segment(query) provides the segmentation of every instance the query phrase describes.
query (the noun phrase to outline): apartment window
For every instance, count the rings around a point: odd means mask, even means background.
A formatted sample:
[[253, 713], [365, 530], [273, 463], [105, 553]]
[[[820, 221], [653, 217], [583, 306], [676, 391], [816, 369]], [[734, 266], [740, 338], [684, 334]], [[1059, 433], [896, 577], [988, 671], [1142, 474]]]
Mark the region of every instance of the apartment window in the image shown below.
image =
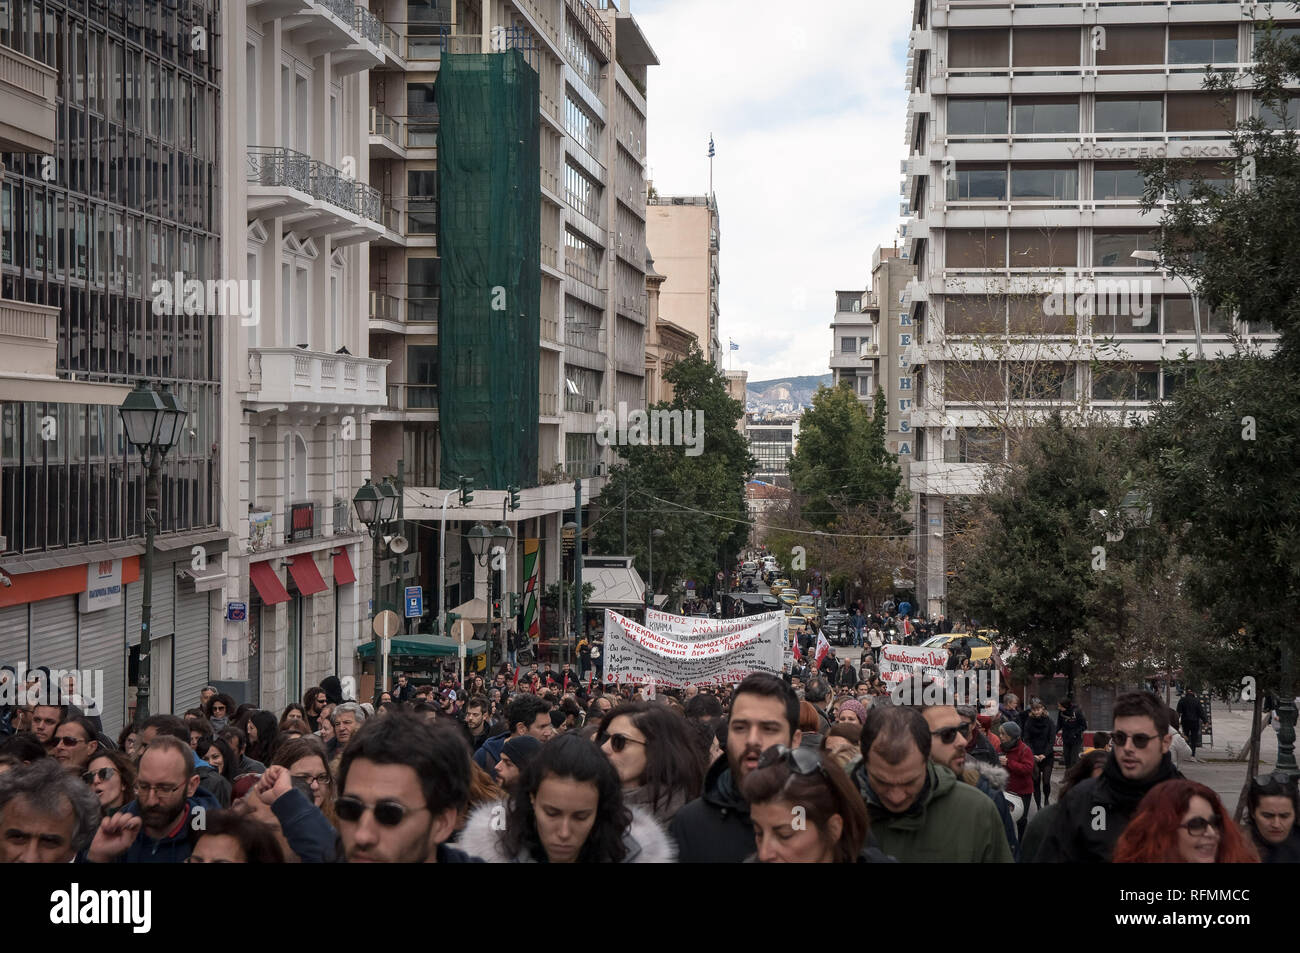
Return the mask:
[[431, 82], [419, 83], [407, 82], [408, 143], [409, 147], [430, 147], [436, 145], [439, 116], [435, 92], [435, 83]]
[[1057, 67], [1078, 67], [1080, 63], [1080, 31], [1076, 28], [1018, 28], [1013, 31], [1013, 67], [1017, 69], [1035, 69]]
[[246, 116], [248, 144], [255, 145], [260, 144], [260, 135], [258, 127], [259, 85], [258, 60], [258, 50], [254, 44], [250, 43], [246, 45], [246, 76], [248, 95], [243, 107], [246, 111]]
[[1300, 95], [1293, 95], [1279, 104], [1280, 110], [1258, 102], [1258, 114], [1266, 128], [1273, 129], [1290, 128], [1295, 129], [1300, 122]]
[[1144, 191], [1145, 178], [1136, 165], [1121, 163], [1096, 163], [1094, 167], [1094, 178], [1093, 197], [1097, 200], [1140, 199]]
[[1211, 93], [1168, 93], [1168, 113], [1167, 130], [1172, 131], [1192, 131], [1225, 130], [1235, 122], [1235, 111], [1232, 107], [1231, 101]]
[[1009, 63], [1010, 35], [1007, 29], [953, 29], [948, 32], [948, 64], [950, 69], [963, 70], [986, 68], [1006, 69]]
[[948, 100], [948, 135], [1006, 135], [1008, 128], [1008, 102], [1006, 98], [992, 99], [966, 99], [954, 98]]
[[1005, 164], [990, 164], [964, 163], [957, 166], [954, 177], [948, 180], [947, 193], [948, 200], [1007, 200], [1007, 170]]
[[857, 394], [861, 397], [868, 397], [873, 396], [874, 392], [873, 383], [873, 378], [868, 375], [866, 376], [860, 376], [856, 378], [857, 385]]
[[1093, 309], [1091, 317], [1092, 333], [1097, 336], [1129, 336], [1158, 335], [1160, 327], [1160, 300], [1151, 293], [1151, 285], [1148, 279], [1123, 279], [1108, 281], [1103, 278], [1096, 281]]
[[[1195, 334], [1195, 317], [1190, 297], [1167, 297], [1163, 298], [1163, 325], [1165, 334]], [[1205, 301], [1199, 301], [1200, 310], [1201, 334], [1221, 335], [1230, 333], [1232, 326], [1231, 314], [1210, 308]]]
[[1174, 190], [1183, 197], [1189, 197], [1194, 187], [1200, 185], [1222, 192], [1235, 188], [1236, 179], [1231, 165], [1212, 162], [1199, 161], [1194, 163], [1186, 170], [1187, 174], [1178, 180]]
[[1010, 229], [1010, 244], [1009, 267], [1018, 269], [1068, 266], [1072, 267], [1077, 264], [1077, 230], [1065, 228]]
[[945, 234], [946, 262], [948, 268], [1006, 268], [1006, 231], [996, 229], [946, 229]]
[[949, 335], [976, 334], [1002, 334], [1005, 329], [1005, 302], [1000, 296], [968, 295], [947, 296], [944, 300], [944, 315], [945, 333]]
[[250, 510], [256, 509], [257, 493], [257, 438], [251, 435], [249, 439], [248, 492]]
[[[1043, 293], [1031, 295], [1014, 295], [1008, 297], [1008, 330], [1010, 335], [1073, 335], [1076, 331], [1077, 314], [1068, 313], [1064, 305], [1064, 295], [1069, 289], [1059, 278], [1043, 287]], [[1048, 295], [1062, 295], [1054, 299], [1058, 307], [1047, 308]]]
[[440, 290], [440, 258], [409, 258], [408, 263], [408, 290], [407, 313], [409, 322], [434, 322], [438, 321]]
[[584, 238], [566, 229], [565, 234], [565, 270], [568, 275], [595, 287], [599, 281], [600, 249]]
[[1130, 26], [1108, 25], [1105, 29], [1105, 49], [1096, 49], [1096, 64], [1103, 67], [1136, 65], [1161, 64], [1165, 62], [1165, 26]]
[[311, 108], [311, 99], [308, 80], [305, 76], [295, 75], [294, 90], [294, 102], [295, 106], [294, 129], [297, 150], [307, 154], [311, 154], [311, 132], [310, 128]]
[[601, 186], [594, 182], [582, 171], [565, 161], [565, 181], [566, 199], [572, 208], [593, 222], [599, 224], [601, 220], [600, 212]]
[[406, 468], [408, 485], [419, 486], [436, 486], [438, 482], [437, 473], [437, 459], [438, 431], [435, 427], [421, 428], [409, 427], [403, 430], [403, 449]]
[[837, 311], [844, 313], [852, 313], [859, 312], [861, 308], [861, 300], [860, 296], [851, 294], [837, 295]]
[[439, 379], [439, 355], [437, 346], [407, 346], [407, 408], [437, 408], [437, 391]]
[[1163, 100], [1158, 96], [1147, 97], [1097, 98], [1095, 109], [1095, 131], [1099, 133], [1163, 133]]
[[343, 335], [341, 323], [342, 311], [341, 289], [342, 281], [341, 274], [336, 271], [332, 271], [329, 278], [330, 332], [330, 338], [327, 346], [329, 350], [336, 350], [343, 345]]
[[1168, 64], [1194, 64], [1237, 63], [1237, 24], [1206, 25], [1170, 26], [1168, 44]]
[[995, 362], [983, 361], [963, 363], [949, 361], [944, 364], [944, 386], [945, 400], [949, 402], [976, 403], [999, 403], [1005, 400], [1006, 388], [1001, 365]]
[[409, 234], [437, 234], [437, 170], [410, 170], [408, 174], [408, 202], [407, 229]]
[[1158, 365], [1151, 363], [1106, 363], [1094, 369], [1093, 376], [1092, 396], [1094, 401], [1134, 402], [1154, 402], [1158, 398], [1159, 374]]
[[1093, 267], [1104, 268], [1126, 268], [1145, 267], [1146, 263], [1132, 258], [1132, 252], [1139, 250], [1151, 250], [1154, 246], [1154, 233], [1146, 230], [1118, 230], [1110, 231], [1094, 230], [1093, 239]]
[[1023, 165], [1015, 165], [1011, 172], [1011, 194], [1013, 199], [1059, 200], [1076, 200], [1078, 196], [1078, 168], [1073, 165], [1066, 167]]
[[1076, 98], [1044, 98], [1030, 99], [1016, 98], [1012, 104], [1013, 134], [1018, 135], [1075, 134], [1079, 133], [1079, 104]]
[[840, 337], [840, 354], [857, 354], [857, 339], [854, 337]]
[[1013, 399], [1027, 401], [1059, 401], [1076, 399], [1076, 365], [1065, 363], [1026, 363], [1009, 365], [1009, 383]]
[[944, 441], [944, 461], [948, 463], [975, 463], [984, 464], [997, 463], [1003, 460], [1003, 439], [999, 431], [993, 428], [955, 428], [954, 439]]
[[594, 156], [598, 153], [599, 131], [599, 123], [588, 114], [585, 108], [566, 95], [565, 103], [566, 109], [566, 130], [590, 155]]

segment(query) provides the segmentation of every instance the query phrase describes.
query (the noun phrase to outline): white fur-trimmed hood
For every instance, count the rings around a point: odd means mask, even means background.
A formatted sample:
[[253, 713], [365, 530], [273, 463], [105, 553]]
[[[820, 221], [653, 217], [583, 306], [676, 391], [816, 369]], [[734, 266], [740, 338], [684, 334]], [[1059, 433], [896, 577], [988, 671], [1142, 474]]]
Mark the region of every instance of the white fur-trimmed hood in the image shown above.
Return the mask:
[[[455, 845], [473, 857], [478, 857], [489, 863], [532, 862], [532, 858], [523, 853], [512, 857], [505, 851], [502, 826], [509, 813], [505, 800], [482, 805], [471, 812], [466, 826]], [[627, 806], [632, 815], [632, 823], [623, 838], [630, 851], [623, 863], [675, 863], [677, 852], [675, 844], [664, 829], [649, 812], [635, 806]]]
[[[1009, 772], [1005, 768], [968, 756], [962, 774], [971, 779], [968, 783], [977, 784], [979, 776], [983, 776], [996, 791], [1003, 791], [1009, 778]], [[975, 769], [978, 773], [972, 776], [972, 769]]]

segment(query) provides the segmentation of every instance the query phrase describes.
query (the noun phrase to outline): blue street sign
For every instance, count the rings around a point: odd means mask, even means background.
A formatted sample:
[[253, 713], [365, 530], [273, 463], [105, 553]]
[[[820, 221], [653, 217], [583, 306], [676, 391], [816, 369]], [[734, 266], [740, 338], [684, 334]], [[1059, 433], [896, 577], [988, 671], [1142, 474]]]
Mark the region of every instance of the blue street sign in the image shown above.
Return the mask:
[[246, 603], [238, 602], [230, 602], [227, 606], [227, 619], [230, 621], [242, 622], [247, 620], [247, 607]]
[[821, 593], [820, 588], [813, 588], [811, 594], [815, 597], [819, 597]]
[[422, 590], [421, 586], [405, 587], [405, 616], [408, 618], [416, 618], [420, 617], [424, 614]]

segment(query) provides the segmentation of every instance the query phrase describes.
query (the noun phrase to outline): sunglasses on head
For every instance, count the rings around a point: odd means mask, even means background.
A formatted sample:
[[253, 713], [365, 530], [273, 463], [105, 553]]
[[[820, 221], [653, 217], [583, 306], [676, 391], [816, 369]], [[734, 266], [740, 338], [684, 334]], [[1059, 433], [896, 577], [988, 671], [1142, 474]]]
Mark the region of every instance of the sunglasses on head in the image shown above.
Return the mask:
[[116, 776], [117, 772], [113, 767], [105, 767], [94, 771], [90, 771], [83, 774], [82, 779], [84, 783], [91, 784], [96, 780], [106, 781]]
[[1267, 774], [1258, 775], [1252, 778], [1252, 785], [1258, 788], [1266, 788], [1277, 785], [1287, 789], [1294, 789], [1300, 779], [1295, 778], [1283, 771], [1276, 770]]
[[1113, 743], [1116, 748], [1123, 748], [1129, 740], [1132, 740], [1135, 748], [1139, 750], [1145, 749], [1150, 742], [1159, 738], [1159, 735], [1151, 735], [1143, 733], [1129, 734], [1122, 731], [1114, 731], [1111, 736]]
[[961, 725], [951, 726], [936, 730], [931, 732], [932, 736], [937, 736], [943, 745], [952, 744], [955, 740], [957, 734], [960, 733], [962, 737], [969, 740], [972, 731], [970, 723], [964, 723]]
[[819, 753], [812, 748], [790, 748], [784, 745], [776, 745], [763, 752], [758, 761], [757, 768], [762, 769], [784, 762], [794, 775], [807, 776], [820, 772], [825, 775], [825, 769]]
[[381, 826], [394, 827], [400, 824], [408, 814], [428, 809], [426, 807], [418, 808], [409, 808], [399, 802], [392, 800], [381, 800], [372, 806], [368, 805], [355, 796], [342, 796], [335, 801], [335, 812], [339, 819], [348, 822], [358, 822], [367, 810], [374, 810], [375, 819]]
[[646, 742], [633, 739], [625, 735], [617, 733], [601, 734], [600, 743], [602, 745], [607, 741], [615, 753], [621, 753], [629, 743], [636, 744], [646, 745]]

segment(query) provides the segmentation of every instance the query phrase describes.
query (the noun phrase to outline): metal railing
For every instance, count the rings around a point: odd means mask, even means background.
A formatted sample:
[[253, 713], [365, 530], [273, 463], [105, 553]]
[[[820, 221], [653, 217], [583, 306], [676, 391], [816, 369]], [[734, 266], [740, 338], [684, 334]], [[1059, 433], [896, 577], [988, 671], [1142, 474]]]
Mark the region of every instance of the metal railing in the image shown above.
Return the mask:
[[369, 315], [371, 320], [402, 322], [402, 298], [393, 295], [373, 290], [370, 293], [370, 310]]
[[249, 146], [247, 153], [248, 173], [247, 180], [249, 184], [273, 187], [287, 187], [309, 192], [311, 188], [312, 160], [310, 156], [284, 147]]
[[385, 138], [401, 149], [406, 146], [405, 125], [403, 121], [383, 113], [376, 106], [370, 106], [370, 117], [369, 134]]
[[438, 385], [399, 383], [388, 384], [388, 409], [395, 411], [418, 410], [438, 410]]
[[382, 200], [379, 191], [374, 187], [345, 176], [340, 170], [300, 152], [282, 147], [249, 146], [247, 154], [248, 171], [247, 182], [254, 185], [295, 188], [344, 210], [376, 222], [380, 221]]
[[337, 535], [353, 532], [351, 521], [352, 508], [349, 499], [335, 499], [333, 506], [332, 527], [332, 534]]
[[382, 39], [384, 25], [382, 21], [368, 10], [360, 6], [354, 6], [354, 18], [353, 23], [355, 28], [360, 35], [370, 42], [379, 45]]
[[403, 211], [387, 201], [383, 201], [381, 211], [381, 223], [387, 229], [400, 235], [405, 235], [405, 229]]

